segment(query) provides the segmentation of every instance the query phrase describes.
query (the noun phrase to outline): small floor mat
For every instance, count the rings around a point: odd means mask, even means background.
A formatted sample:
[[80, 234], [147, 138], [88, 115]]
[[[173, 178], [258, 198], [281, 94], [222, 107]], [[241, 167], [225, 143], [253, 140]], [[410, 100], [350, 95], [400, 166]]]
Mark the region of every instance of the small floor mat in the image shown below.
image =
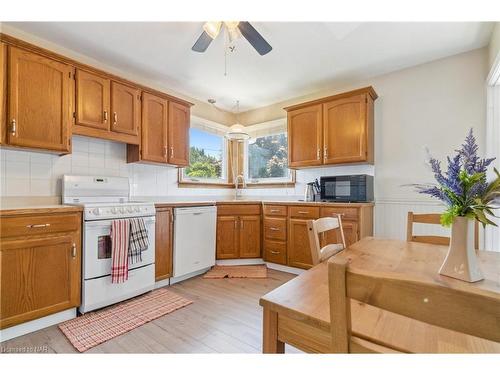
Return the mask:
[[60, 324], [59, 327], [73, 345], [79, 352], [83, 352], [91, 348], [140, 326], [162, 316], [193, 303], [194, 302], [165, 289], [158, 289], [140, 296], [126, 301], [94, 312], [91, 312]]
[[231, 266], [222, 266], [216, 265], [203, 276], [203, 278], [212, 279], [235, 278], [267, 278], [267, 265], [253, 265]]

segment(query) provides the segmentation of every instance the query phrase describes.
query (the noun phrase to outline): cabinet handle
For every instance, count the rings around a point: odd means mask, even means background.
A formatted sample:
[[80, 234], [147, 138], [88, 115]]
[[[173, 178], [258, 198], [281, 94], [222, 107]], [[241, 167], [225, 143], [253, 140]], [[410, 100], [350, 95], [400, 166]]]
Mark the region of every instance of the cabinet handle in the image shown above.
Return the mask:
[[244, 221], [240, 219], [240, 229], [244, 229]]
[[321, 150], [319, 147], [317, 150], [317, 160], [320, 160], [321, 154]]
[[324, 150], [324, 159], [327, 160], [328, 158], [328, 147], [325, 147]]
[[276, 255], [281, 253], [279, 251], [275, 251], [271, 250], [270, 253]]
[[105, 110], [103, 114], [104, 120], [104, 122], [107, 122], [108, 118], [108, 112]]
[[237, 225], [238, 219], [235, 219], [234, 222], [234, 229], [237, 229]]
[[174, 156], [174, 149], [172, 145], [170, 148], [170, 157], [173, 158]]
[[113, 113], [113, 117], [114, 125], [118, 124], [117, 123], [117, 113], [115, 112]]
[[275, 227], [270, 227], [269, 229], [272, 231], [280, 231], [280, 229]]
[[76, 258], [77, 254], [76, 244], [74, 243], [73, 242], [71, 249], [71, 254], [73, 258]]
[[310, 212], [306, 211], [298, 211], [299, 214], [307, 214]]
[[32, 224], [25, 226], [28, 228], [41, 228], [48, 227], [51, 225], [48, 223], [46, 224]]
[[164, 158], [167, 159], [168, 155], [168, 148], [166, 145], [164, 148]]
[[12, 119], [10, 128], [10, 132], [12, 135], [16, 135], [17, 129], [17, 124], [15, 119]]
[[276, 209], [271, 209], [270, 212], [273, 213], [277, 213], [281, 211], [277, 209]]

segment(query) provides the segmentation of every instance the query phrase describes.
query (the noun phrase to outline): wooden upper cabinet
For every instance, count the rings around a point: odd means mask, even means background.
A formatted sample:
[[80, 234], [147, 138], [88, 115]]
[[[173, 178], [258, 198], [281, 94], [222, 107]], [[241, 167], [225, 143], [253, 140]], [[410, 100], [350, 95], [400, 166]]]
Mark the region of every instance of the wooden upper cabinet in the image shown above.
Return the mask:
[[169, 109], [168, 134], [168, 163], [180, 166], [189, 166], [189, 138], [190, 116], [190, 110], [189, 106], [174, 102], [169, 102]]
[[8, 90], [9, 100], [7, 122], [7, 143], [11, 145], [57, 151], [65, 153], [70, 151], [70, 133], [72, 106], [72, 81], [71, 77], [73, 68], [66, 64], [29, 52], [13, 47], [9, 47], [8, 82]]
[[78, 69], [76, 73], [76, 124], [97, 129], [106, 130], [110, 130], [110, 80], [102, 76], [82, 70]]
[[111, 130], [115, 132], [138, 136], [139, 132], [141, 116], [141, 110], [140, 99], [141, 91], [137, 88], [112, 81], [111, 86]]
[[372, 86], [285, 108], [288, 113], [288, 144], [289, 166], [293, 168], [326, 165], [357, 163], [373, 163], [374, 149], [373, 145], [374, 123], [374, 100], [378, 97]]
[[259, 258], [261, 255], [261, 220], [260, 216], [241, 216], [239, 219], [239, 227], [240, 231], [239, 236], [239, 258]]
[[144, 92], [142, 99], [142, 152], [140, 160], [163, 163], [167, 163], [168, 159], [167, 152], [167, 146], [168, 110], [168, 100], [149, 93]]
[[366, 161], [368, 156], [367, 143], [367, 123], [366, 119], [367, 105], [367, 94], [364, 94], [355, 96], [343, 98], [323, 104], [324, 128], [324, 164], [331, 164], [357, 162]]
[[294, 110], [288, 112], [288, 147], [289, 167], [294, 167], [315, 166], [321, 164], [322, 142], [322, 105], [320, 104]]
[[7, 115], [6, 111], [7, 99], [7, 47], [3, 42], [0, 42], [0, 144], [4, 144], [6, 141], [6, 119]]

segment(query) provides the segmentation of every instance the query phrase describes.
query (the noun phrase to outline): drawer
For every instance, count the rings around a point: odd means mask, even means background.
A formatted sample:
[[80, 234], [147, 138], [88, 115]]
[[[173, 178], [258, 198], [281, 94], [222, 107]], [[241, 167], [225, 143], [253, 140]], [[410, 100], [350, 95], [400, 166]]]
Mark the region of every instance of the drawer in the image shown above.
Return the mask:
[[246, 215], [261, 215], [261, 204], [250, 204], [246, 205], [238, 204], [222, 204], [217, 206], [217, 214], [220, 216]]
[[286, 216], [287, 214], [287, 207], [285, 206], [271, 205], [264, 205], [264, 215], [269, 216]]
[[287, 236], [287, 222], [285, 218], [270, 218], [266, 217], [264, 220], [264, 239], [279, 240], [285, 241]]
[[2, 238], [22, 236], [39, 235], [62, 232], [71, 232], [80, 230], [81, 225], [80, 214], [59, 214], [55, 215], [17, 216], [2, 218], [2, 223], [0, 227], [0, 237]]
[[336, 214], [340, 214], [342, 219], [346, 219], [357, 220], [358, 216], [358, 209], [356, 208], [344, 207], [325, 207], [321, 208], [321, 217], [326, 217], [331, 216]]
[[290, 217], [295, 218], [306, 218], [315, 219], [319, 217], [319, 207], [305, 206], [293, 206], [289, 208]]
[[286, 259], [287, 261], [286, 252], [286, 243], [284, 242], [265, 240], [264, 243], [264, 260], [268, 262], [276, 263], [286, 265]]

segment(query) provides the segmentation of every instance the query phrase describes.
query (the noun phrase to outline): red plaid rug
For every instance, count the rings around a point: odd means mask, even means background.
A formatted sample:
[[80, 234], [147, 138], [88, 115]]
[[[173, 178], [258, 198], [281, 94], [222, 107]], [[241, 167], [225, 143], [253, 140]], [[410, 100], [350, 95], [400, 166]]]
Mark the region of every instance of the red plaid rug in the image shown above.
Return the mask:
[[83, 352], [91, 348], [131, 330], [157, 318], [193, 303], [193, 302], [165, 289], [158, 289], [143, 295], [129, 300], [95, 312], [91, 312], [60, 324], [59, 327], [73, 345], [79, 352]]

